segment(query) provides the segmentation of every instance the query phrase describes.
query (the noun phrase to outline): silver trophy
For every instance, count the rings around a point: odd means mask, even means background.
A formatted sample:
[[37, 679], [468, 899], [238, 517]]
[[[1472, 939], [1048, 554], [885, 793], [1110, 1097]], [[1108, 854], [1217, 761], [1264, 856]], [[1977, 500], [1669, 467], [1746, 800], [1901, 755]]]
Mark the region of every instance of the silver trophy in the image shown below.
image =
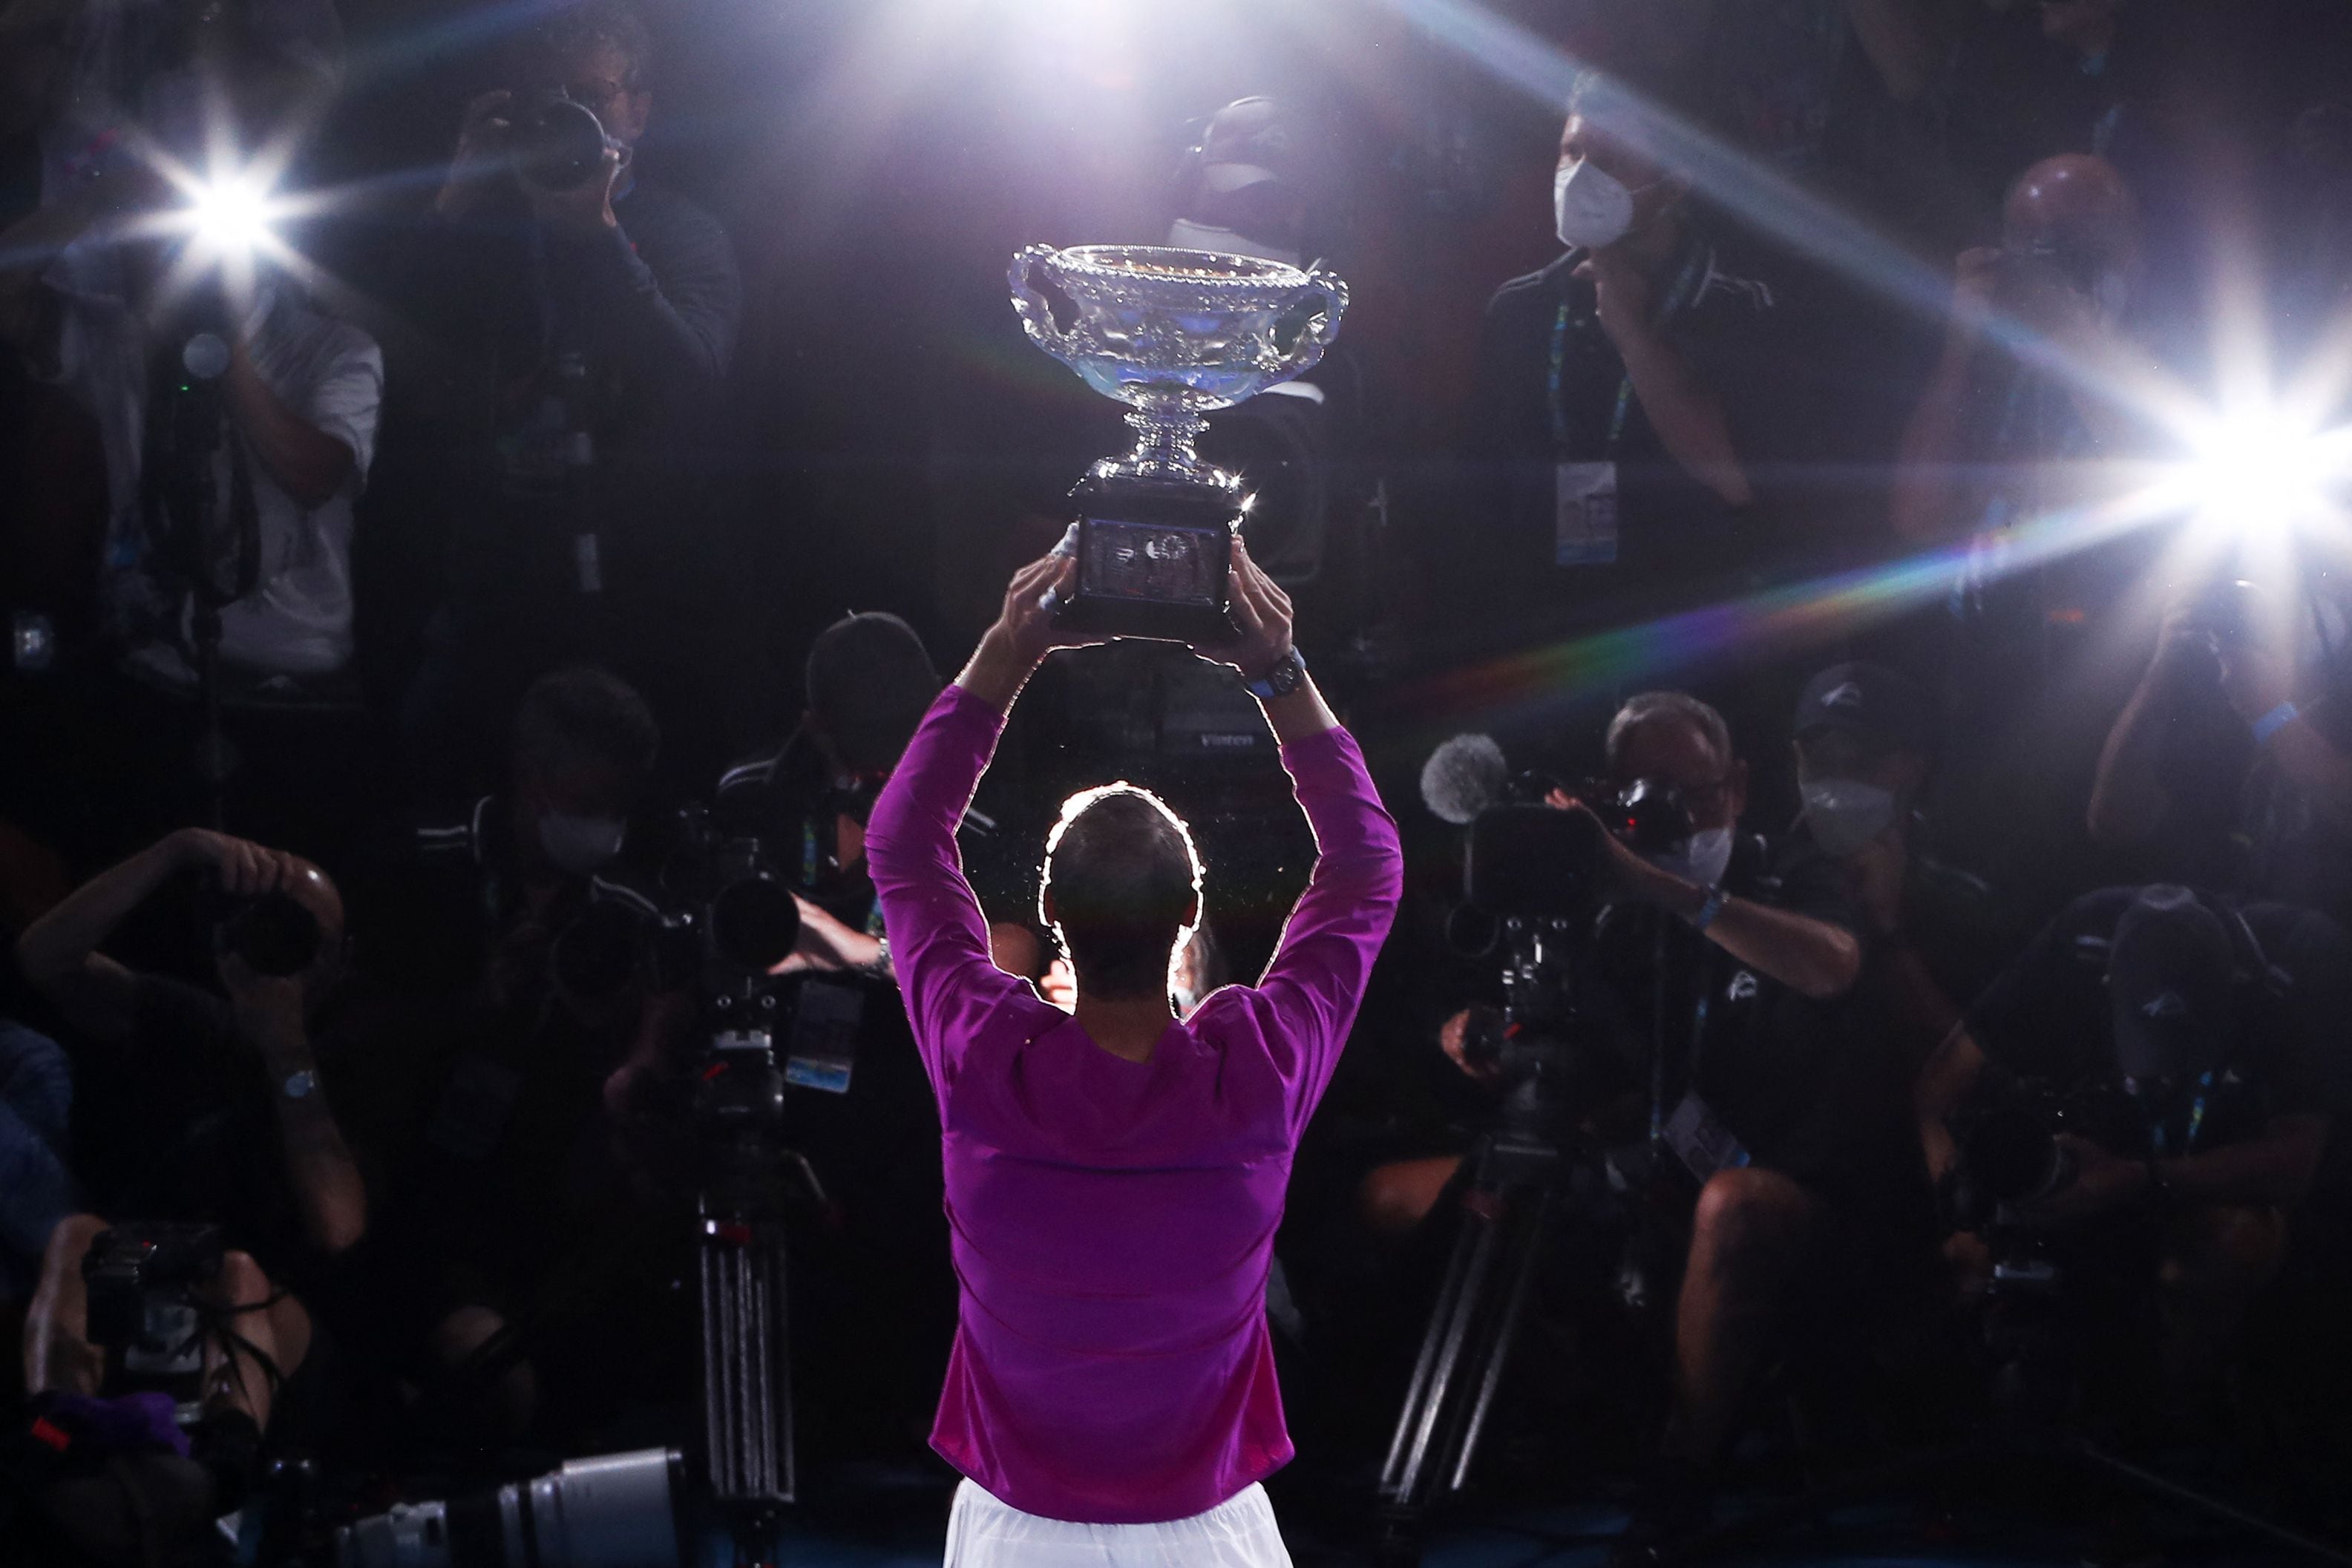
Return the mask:
[[1138, 438], [1129, 452], [1097, 462], [1074, 490], [1076, 582], [1058, 605], [1057, 621], [1079, 632], [1213, 643], [1232, 637], [1227, 583], [1233, 538], [1252, 500], [1240, 476], [1205, 463], [1194, 448], [1209, 411], [1230, 406], [1314, 367], [1337, 334], [1349, 293], [1336, 275], [1245, 256], [1150, 246], [1086, 246], [1061, 250], [1037, 244], [1014, 255], [1009, 275], [1013, 304], [1031, 340], [1099, 392], [1132, 405], [1126, 418]]

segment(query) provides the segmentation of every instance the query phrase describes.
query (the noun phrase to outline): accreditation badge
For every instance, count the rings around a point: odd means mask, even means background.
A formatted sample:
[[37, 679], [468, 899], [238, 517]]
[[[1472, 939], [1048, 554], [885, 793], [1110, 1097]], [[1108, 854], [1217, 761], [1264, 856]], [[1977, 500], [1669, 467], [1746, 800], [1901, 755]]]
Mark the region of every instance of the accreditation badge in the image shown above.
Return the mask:
[[1619, 533], [1617, 465], [1612, 461], [1559, 463], [1555, 465], [1555, 564], [1561, 567], [1612, 565], [1617, 559]]

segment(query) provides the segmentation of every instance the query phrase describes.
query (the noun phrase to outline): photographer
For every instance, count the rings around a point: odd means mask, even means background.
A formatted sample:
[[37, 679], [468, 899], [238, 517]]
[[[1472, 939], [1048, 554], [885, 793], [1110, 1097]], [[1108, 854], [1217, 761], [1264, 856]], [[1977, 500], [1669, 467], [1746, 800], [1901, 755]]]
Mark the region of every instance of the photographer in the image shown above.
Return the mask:
[[1632, 618], [1693, 593], [1698, 573], [1758, 563], [1771, 542], [1758, 487], [1762, 465], [1782, 456], [1770, 422], [1788, 413], [1785, 369], [1771, 352], [1779, 311], [1773, 288], [1750, 274], [1695, 203], [1689, 172], [1668, 163], [1633, 98], [1592, 74], [1580, 78], [1560, 141], [1552, 216], [1564, 256], [1539, 272], [1504, 284], [1488, 305], [1478, 347], [1476, 391], [1463, 424], [1472, 505], [1449, 505], [1444, 512], [1464, 532], [1430, 552], [1429, 570], [1444, 575], [1448, 613], [1491, 625], [1500, 610], [1517, 631]]
[[[208, 1342], [197, 1452], [211, 1472], [199, 1495], [206, 1509], [182, 1526], [235, 1505], [275, 1406], [310, 1353], [316, 1329], [303, 1297], [331, 1287], [335, 1266], [370, 1228], [368, 1194], [331, 1104], [344, 1059], [322, 1041], [350, 1016], [341, 962], [342, 908], [334, 886], [309, 862], [242, 841], [194, 828], [178, 832], [85, 884], [23, 933], [16, 958], [27, 982], [88, 1043], [82, 1082], [124, 1089], [124, 1125], [100, 1132], [102, 1150], [115, 1157], [100, 1186], [108, 1207], [130, 1220], [217, 1223], [229, 1249], [200, 1292], [235, 1330]], [[53, 1232], [25, 1333], [26, 1386], [34, 1395], [97, 1396], [108, 1358], [90, 1338], [81, 1263], [108, 1220], [87, 1213], [68, 1218]], [[128, 968], [97, 950], [121, 924], [169, 883], [193, 873], [207, 876], [228, 901], [217, 969], [226, 998]], [[77, 1502], [59, 1520], [70, 1533], [106, 1529]], [[174, 1483], [153, 1477], [157, 1507]]]
[[2025, 903], [2050, 909], [2090, 882], [2074, 809], [2105, 708], [2100, 685], [2109, 674], [2095, 643], [2142, 545], [2084, 528], [2082, 547], [2054, 556], [2033, 546], [2074, 509], [2113, 501], [2140, 481], [2131, 461], [2150, 455], [2155, 435], [2138, 414], [2138, 396], [2156, 392], [2155, 325], [2140, 297], [2143, 268], [2137, 201], [2115, 167], [2097, 157], [2070, 154], [2032, 165], [2011, 187], [1999, 245], [1961, 255], [1941, 356], [1904, 434], [1890, 503], [1894, 532], [1914, 548], [1966, 545], [1944, 612], [1924, 626], [1920, 666], [1939, 668], [1946, 759], [1937, 801], [1945, 829], [1971, 862]]
[[[2277, 904], [2233, 905], [2172, 885], [2108, 889], [2076, 900], [2001, 976], [1929, 1061], [1917, 1084], [1916, 1104], [1928, 1169], [1950, 1204], [1963, 1210], [2001, 1203], [1993, 1221], [2042, 1228], [2096, 1248], [2122, 1288], [2138, 1296], [2154, 1281], [2161, 1316], [2163, 1362], [2175, 1417], [2189, 1416], [2221, 1370], [2238, 1322], [2283, 1255], [2292, 1209], [2312, 1190], [2333, 1123], [2348, 1091], [2340, 1038], [2352, 963], [2344, 933], [2323, 915]], [[2078, 1111], [2021, 1181], [1964, 1134], [1961, 1118], [2014, 1080], [2027, 1080]]]
[[[425, 312], [441, 349], [440, 377], [421, 406], [411, 454], [436, 472], [411, 475], [409, 506], [450, 509], [451, 598], [437, 614], [405, 705], [412, 737], [482, 747], [530, 672], [573, 659], [612, 664], [649, 694], [672, 727], [681, 778], [719, 765], [715, 740], [703, 739], [717, 656], [713, 618], [732, 597], [707, 480], [742, 308], [742, 286], [728, 236], [711, 214], [645, 176], [636, 155], [654, 117], [653, 47], [644, 21], [622, 0], [593, 0], [560, 10], [521, 51], [510, 83], [469, 105], [456, 155], [420, 240]], [[583, 132], [592, 114], [604, 144], [568, 152], [553, 130]]]
[[1982, 880], [1942, 860], [1924, 799], [1933, 775], [1932, 705], [1926, 692], [1896, 670], [1869, 663], [1843, 663], [1821, 671], [1807, 685], [1798, 705], [1792, 733], [1797, 778], [1803, 808], [1796, 831], [1841, 865], [1874, 943], [1864, 985], [1899, 1041], [1885, 1064], [1899, 1075], [1898, 1105], [1906, 1101], [1917, 1066], [1960, 1019], [1957, 998], [1978, 995], [2012, 951], [1993, 892]]
[[2334, 671], [2322, 669], [2308, 684], [2299, 677], [2286, 607], [2255, 583], [2222, 582], [2176, 601], [2164, 619], [2149, 666], [2105, 739], [2091, 798], [2087, 822], [2096, 841], [2147, 855], [2157, 868], [2243, 896], [2314, 907], [2341, 923], [2352, 913], [2352, 737], [2346, 734], [2344, 706], [2326, 687]]
[[932, 1442], [965, 1475], [949, 1526], [950, 1564], [1170, 1560], [1272, 1564], [1288, 1561], [1260, 1481], [1289, 1458], [1264, 1307], [1274, 1238], [1298, 1137], [1328, 1081], [1400, 894], [1402, 855], [1355, 745], [1323, 702], [1291, 647], [1289, 601], [1236, 542], [1230, 586], [1239, 640], [1213, 652], [1252, 683], [1317, 835], [1319, 858], [1260, 986], [1223, 989], [1179, 1022], [1170, 1004], [1170, 969], [1201, 908], [1201, 867], [1185, 828], [1154, 795], [1117, 784], [1074, 796], [1048, 841], [1041, 911], [1071, 951], [1078, 995], [1068, 1015], [991, 963], [984, 921], [956, 853], [955, 830], [1020, 690], [1059, 640], [1043, 596], [1069, 583], [1076, 563], [1054, 554], [1019, 571], [970, 664], [931, 710], [876, 806], [866, 841], [908, 1009], [940, 1114], [961, 1312]]
[[[290, 278], [265, 261], [248, 262], [233, 277], [189, 235], [188, 197], [158, 175], [139, 165], [119, 165], [0, 235], [0, 336], [42, 376], [64, 385], [95, 414], [107, 458], [109, 521], [104, 579], [97, 587], [104, 625], [116, 643], [137, 651], [139, 665], [171, 682], [192, 681], [191, 588], [223, 597], [219, 649], [230, 676], [243, 684], [324, 681], [343, 672], [352, 654], [351, 557], [354, 504], [373, 452], [383, 375], [380, 350], [360, 328], [319, 313]], [[227, 559], [192, 559], [190, 543], [160, 537], [149, 512], [151, 460], [167, 413], [150, 379], [193, 380], [180, 368], [184, 346], [206, 336], [226, 346], [216, 390], [227, 433], [223, 451], [194, 482], [212, 485], [222, 516], [241, 528]], [[114, 253], [121, 292], [94, 292], [93, 270], [71, 265], [74, 256], [103, 246]], [[178, 266], [199, 267], [194, 289], [163, 287]]]
[[[1601, 873], [1607, 903], [1595, 931], [1585, 1002], [1610, 1038], [1594, 1042], [1620, 1062], [1622, 1092], [1645, 1075], [1636, 1064], [1663, 1053], [1664, 1140], [1696, 1185], [1683, 1281], [1675, 1312], [1675, 1396], [1662, 1453], [1644, 1482], [1622, 1548], [1630, 1558], [1701, 1521], [1707, 1506], [1710, 1470], [1801, 1280], [1838, 1290], [1877, 1267], [1889, 1218], [1880, 1199], [1888, 1134], [1902, 1128], [1899, 1108], [1875, 1091], [1887, 1076], [1873, 1058], [1885, 1045], [1853, 994], [1866, 971], [1868, 922], [1839, 860], [1801, 840], [1778, 859], [1737, 826], [1746, 807], [1748, 772], [1716, 710], [1679, 692], [1634, 696], [1608, 727], [1606, 785], [1621, 796], [1637, 785], [1678, 802], [1690, 822], [1687, 839], [1646, 855], [1608, 832]], [[1451, 1159], [1376, 1171], [1366, 1197], [1390, 1213], [1429, 1211], [1460, 1164]], [[1473, 1077], [1495, 1071], [1472, 1050], [1477, 1016], [1465, 1011], [1446, 1021], [1440, 1044]], [[1573, 811], [1591, 808], [1558, 792], [1550, 803]]]
[[[630, 1099], [633, 1061], [660, 1054], [677, 1011], [638, 984], [628, 956], [599, 951], [593, 973], [567, 977], [564, 942], [592, 908], [592, 880], [622, 858], [661, 742], [646, 704], [627, 684], [602, 670], [578, 666], [551, 671], [532, 684], [510, 719], [506, 787], [414, 831], [374, 894], [374, 922], [362, 930], [375, 964], [425, 999], [436, 1020], [405, 1054], [400, 1079], [370, 1111], [400, 1158], [388, 1173], [382, 1253], [398, 1260], [387, 1273], [386, 1353], [425, 1385], [466, 1361], [539, 1297], [552, 1271], [576, 1260], [583, 1215], [602, 1212], [616, 1234], [625, 1228], [610, 1148], [614, 1113]], [[464, 1388], [449, 1400], [490, 1434], [510, 1437], [544, 1413], [535, 1366], [573, 1355], [577, 1345], [543, 1338], [530, 1362], [509, 1369], [492, 1388]]]
[[[1893, 524], [1899, 537], [1917, 544], [1992, 534], [2034, 513], [2098, 494], [2099, 469], [2076, 473], [2084, 459], [2126, 456], [2136, 438], [2123, 408], [2089, 390], [2112, 375], [2126, 387], [2145, 380], [2147, 354], [2133, 343], [2143, 324], [2131, 312], [2143, 270], [2137, 201], [2119, 172], [2102, 158], [2070, 153], [2034, 163], [2016, 178], [2004, 203], [2000, 245], [1960, 254], [1941, 354], [1904, 436], [1892, 499]], [[1996, 333], [1997, 315], [2022, 335]], [[2053, 374], [2051, 360], [2064, 363], [2070, 374]]]

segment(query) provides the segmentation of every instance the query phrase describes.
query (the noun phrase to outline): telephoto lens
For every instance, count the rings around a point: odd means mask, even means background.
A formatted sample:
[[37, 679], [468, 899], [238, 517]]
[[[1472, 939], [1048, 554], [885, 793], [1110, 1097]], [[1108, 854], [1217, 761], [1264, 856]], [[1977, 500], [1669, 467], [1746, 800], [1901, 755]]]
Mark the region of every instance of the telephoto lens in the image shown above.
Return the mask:
[[517, 177], [526, 184], [551, 193], [572, 192], [587, 183], [600, 170], [608, 139], [594, 113], [559, 89], [529, 99], [514, 118], [508, 141], [509, 161]]
[[676, 1568], [688, 1559], [677, 1503], [683, 1490], [681, 1456], [675, 1450], [656, 1448], [572, 1460], [560, 1469], [531, 1480], [448, 1500], [402, 1505], [337, 1530], [336, 1568]]
[[319, 955], [322, 936], [318, 921], [309, 910], [281, 892], [257, 897], [232, 900], [222, 919], [224, 945], [257, 974], [278, 978], [290, 977], [308, 969]]

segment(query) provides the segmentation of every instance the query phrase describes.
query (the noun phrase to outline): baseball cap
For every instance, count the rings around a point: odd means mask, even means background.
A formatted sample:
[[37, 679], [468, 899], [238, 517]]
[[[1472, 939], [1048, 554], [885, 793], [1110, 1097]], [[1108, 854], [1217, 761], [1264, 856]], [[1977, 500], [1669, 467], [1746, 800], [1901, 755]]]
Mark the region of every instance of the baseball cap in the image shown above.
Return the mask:
[[887, 773], [894, 766], [944, 684], [912, 626], [896, 615], [870, 612], [844, 617], [822, 632], [813, 644], [807, 665], [807, 700], [817, 723], [831, 738], [844, 764], [862, 776]]
[[1930, 706], [1925, 692], [1908, 677], [1883, 664], [1847, 661], [1824, 669], [1809, 681], [1799, 702], [1792, 728], [1797, 739], [1832, 729], [1891, 739], [1914, 749], [1929, 750]]
[[2113, 1040], [2118, 1066], [2126, 1077], [2140, 1080], [2190, 1081], [2221, 1065], [2232, 1031], [2232, 993], [2239, 964], [2235, 947], [2224, 919], [2185, 886], [2157, 884], [2143, 888], [2118, 918], [2108, 955], [2107, 976]]

